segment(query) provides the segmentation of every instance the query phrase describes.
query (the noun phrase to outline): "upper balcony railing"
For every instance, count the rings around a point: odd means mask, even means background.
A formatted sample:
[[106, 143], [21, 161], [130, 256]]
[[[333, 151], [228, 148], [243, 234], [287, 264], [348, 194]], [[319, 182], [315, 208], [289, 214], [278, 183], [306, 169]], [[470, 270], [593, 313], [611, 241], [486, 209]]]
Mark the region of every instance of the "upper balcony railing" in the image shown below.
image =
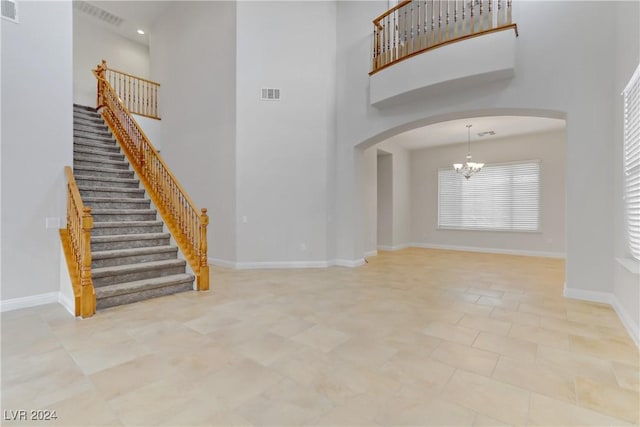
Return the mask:
[[512, 28], [517, 32], [517, 27], [512, 22], [512, 0], [405, 0], [372, 21], [374, 25], [372, 74], [407, 58], [440, 46], [480, 35]]
[[158, 97], [160, 85], [159, 83], [106, 67], [104, 77], [115, 91], [130, 113], [154, 119], [160, 119], [158, 108]]

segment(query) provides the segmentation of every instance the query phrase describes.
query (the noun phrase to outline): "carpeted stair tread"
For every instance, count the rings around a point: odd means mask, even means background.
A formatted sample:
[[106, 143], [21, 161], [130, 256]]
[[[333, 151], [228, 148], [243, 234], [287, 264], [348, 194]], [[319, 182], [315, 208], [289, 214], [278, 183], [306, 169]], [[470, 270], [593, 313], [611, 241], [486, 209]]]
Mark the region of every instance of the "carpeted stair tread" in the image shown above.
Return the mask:
[[[81, 175], [73, 174], [76, 180], [98, 181], [111, 182], [118, 183], [139, 184], [139, 180], [135, 178], [128, 178], [106, 177], [99, 177], [88, 175]], [[110, 187], [113, 188], [122, 188], [120, 187]], [[102, 188], [110, 188], [108, 187], [99, 187]]]
[[92, 269], [92, 276], [94, 279], [125, 274], [139, 272], [153, 271], [164, 268], [181, 267], [186, 266], [186, 261], [181, 259], [172, 259], [170, 260], [155, 261], [149, 262], [105, 267]]
[[102, 150], [99, 148], [91, 148], [84, 146], [76, 147], [73, 149], [74, 159], [76, 155], [85, 156], [89, 156], [95, 158], [94, 156], [103, 157], [107, 157], [113, 160], [124, 161], [124, 154], [117, 152], [106, 150]]
[[115, 141], [112, 135], [101, 135], [89, 132], [86, 132], [79, 130], [74, 129], [74, 139], [81, 139], [98, 141], [107, 142], [115, 142]]
[[119, 170], [128, 170], [129, 166], [128, 162], [120, 160], [115, 160], [103, 159], [85, 155], [83, 153], [79, 155], [74, 155], [74, 163], [80, 161], [102, 164], [107, 168], [111, 167], [115, 168]]
[[121, 197], [123, 198], [97, 197], [83, 197], [83, 201], [85, 205], [91, 206], [92, 203], [108, 202], [109, 203], [131, 203], [143, 205], [146, 205], [150, 203], [150, 199], [138, 198], [129, 198]]
[[115, 235], [97, 236], [91, 236], [91, 242], [102, 242], [125, 241], [131, 241], [149, 239], [149, 240], [154, 239], [169, 238], [171, 234], [162, 232], [164, 233], [154, 233], [132, 234]]
[[80, 104], [73, 103], [73, 106], [74, 110], [84, 110], [88, 111], [95, 112], [97, 111], [95, 107], [88, 106]]
[[155, 214], [158, 212], [154, 209], [118, 209], [114, 208], [110, 209], [102, 209], [92, 209], [91, 213], [95, 215], [98, 214], [151, 214]]
[[74, 170], [78, 169], [83, 170], [109, 173], [107, 172], [118, 173], [129, 173], [133, 174], [133, 171], [126, 170], [120, 169], [107, 168], [90, 166], [76, 166], [78, 167], [74, 167]]
[[124, 257], [146, 254], [154, 254], [168, 252], [175, 252], [178, 247], [167, 245], [157, 246], [136, 248], [122, 249], [100, 251], [96, 251], [92, 252], [92, 260], [98, 260], [111, 258]]
[[145, 189], [135, 188], [112, 187], [106, 186], [95, 186], [79, 185], [78, 187], [80, 191], [86, 190], [87, 191], [118, 192], [123, 194], [127, 193], [134, 194], [140, 194], [145, 192]]
[[155, 220], [151, 221], [124, 221], [102, 222], [94, 222], [94, 228], [104, 228], [129, 227], [135, 227], [154, 226], [163, 225], [163, 222], [159, 220]]
[[103, 298], [116, 295], [129, 293], [143, 289], [150, 289], [168, 286], [185, 282], [193, 282], [195, 276], [185, 273], [149, 279], [128, 282], [96, 288], [96, 298]]

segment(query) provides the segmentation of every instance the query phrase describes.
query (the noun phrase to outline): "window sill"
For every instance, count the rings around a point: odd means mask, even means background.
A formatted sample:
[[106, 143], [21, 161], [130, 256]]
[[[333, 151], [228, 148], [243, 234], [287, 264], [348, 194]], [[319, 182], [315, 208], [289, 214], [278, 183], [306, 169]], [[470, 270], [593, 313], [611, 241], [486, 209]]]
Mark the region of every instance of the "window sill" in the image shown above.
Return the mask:
[[640, 261], [630, 258], [616, 258], [616, 259], [620, 265], [621, 265], [630, 272], [637, 275], [640, 275]]

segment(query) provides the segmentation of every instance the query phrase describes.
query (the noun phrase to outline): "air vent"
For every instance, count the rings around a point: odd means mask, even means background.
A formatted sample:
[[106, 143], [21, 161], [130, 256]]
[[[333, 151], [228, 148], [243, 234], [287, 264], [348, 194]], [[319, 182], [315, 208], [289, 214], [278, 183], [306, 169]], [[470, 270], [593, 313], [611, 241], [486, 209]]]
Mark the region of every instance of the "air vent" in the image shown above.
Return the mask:
[[1, 0], [0, 6], [1, 12], [1, 17], [14, 22], [18, 22], [17, 5], [15, 0]]
[[94, 17], [95, 18], [114, 26], [119, 27], [124, 20], [121, 18], [105, 10], [84, 1], [74, 1], [73, 4], [74, 9]]
[[271, 101], [280, 100], [280, 89], [278, 88], [262, 88], [261, 91], [261, 100], [267, 100]]
[[496, 134], [494, 131], [484, 131], [486, 132], [481, 132], [477, 134], [480, 137], [488, 136], [492, 136]]

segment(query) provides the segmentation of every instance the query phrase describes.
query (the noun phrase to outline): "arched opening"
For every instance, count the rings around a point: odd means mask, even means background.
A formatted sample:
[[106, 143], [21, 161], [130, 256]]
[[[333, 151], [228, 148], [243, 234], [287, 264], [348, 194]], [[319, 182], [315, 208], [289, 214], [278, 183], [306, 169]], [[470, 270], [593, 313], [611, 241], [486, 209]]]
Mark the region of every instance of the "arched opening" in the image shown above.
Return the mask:
[[[363, 186], [363, 247], [365, 255], [372, 255], [378, 250], [396, 250], [408, 247], [417, 247], [564, 258], [566, 235], [566, 116], [560, 112], [533, 110], [488, 110], [455, 113], [417, 120], [386, 131], [358, 145], [364, 164], [360, 181]], [[453, 163], [464, 163], [469, 149], [474, 161], [486, 164], [482, 172], [468, 180], [453, 171]], [[378, 235], [381, 230], [386, 230], [384, 237]], [[466, 124], [472, 124], [468, 135]]]

